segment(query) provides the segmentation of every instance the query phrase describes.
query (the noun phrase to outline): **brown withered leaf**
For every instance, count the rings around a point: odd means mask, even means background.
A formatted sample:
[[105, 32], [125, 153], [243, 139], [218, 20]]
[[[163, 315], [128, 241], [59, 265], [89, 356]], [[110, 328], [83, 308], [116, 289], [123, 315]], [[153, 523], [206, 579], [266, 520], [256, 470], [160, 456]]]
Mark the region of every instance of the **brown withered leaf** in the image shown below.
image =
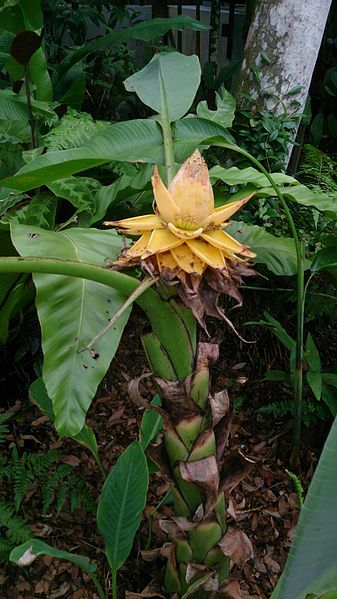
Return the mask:
[[160, 389], [161, 393], [163, 406], [165, 410], [169, 415], [173, 423], [176, 424], [183, 420], [193, 420], [194, 417], [201, 414], [201, 410], [189, 396], [189, 389], [187, 389], [185, 385], [189, 385], [188, 381], [170, 381], [156, 377], [156, 381]]
[[223, 597], [233, 599], [242, 599], [242, 597], [239, 584], [237, 580], [233, 580], [229, 581], [224, 581], [224, 582], [221, 586], [220, 590], [220, 595]]
[[225, 389], [216, 393], [215, 393], [214, 397], [210, 397], [210, 402], [213, 422], [213, 426], [217, 425], [225, 415], [227, 415], [230, 409], [230, 401], [227, 389]]
[[182, 478], [187, 482], [193, 483], [200, 487], [203, 493], [205, 501], [204, 500], [205, 517], [214, 506], [218, 497], [219, 489], [219, 474], [217, 462], [215, 456], [210, 456], [193, 462], [180, 462], [179, 467]]
[[153, 598], [166, 599], [166, 597], [156, 590], [154, 586], [150, 585], [148, 585], [143, 591], [139, 592], [132, 592], [126, 591], [125, 594], [125, 598], [128, 599], [148, 599]]
[[242, 454], [237, 451], [233, 451], [226, 456], [223, 462], [220, 474], [220, 490], [224, 491], [226, 494], [231, 492], [249, 473], [254, 466], [254, 462], [246, 459]]
[[150, 444], [147, 448], [147, 454], [150, 458], [160, 469], [163, 474], [171, 481], [175, 480], [174, 479], [170, 466], [168, 458], [167, 453], [162, 442], [154, 444]]
[[211, 343], [199, 342], [197, 350], [197, 355], [195, 367], [195, 371], [198, 371], [207, 368], [218, 360], [219, 354], [219, 345], [215, 343]]
[[224, 554], [230, 557], [230, 560], [242, 567], [248, 559], [254, 558], [252, 543], [246, 534], [241, 530], [233, 527], [229, 527], [224, 536], [218, 544]]
[[152, 373], [146, 373], [138, 377], [131, 380], [128, 385], [128, 394], [130, 398], [134, 405], [141, 408], [151, 408], [150, 402], [144, 398], [140, 392], [139, 386], [142, 381], [146, 378], [152, 377]]
[[[188, 583], [192, 581], [194, 577], [198, 576], [197, 580], [193, 583], [191, 585], [189, 590], [191, 595], [198, 589], [203, 588], [206, 592], [217, 591], [219, 587], [218, 582], [218, 577], [216, 572], [208, 567], [201, 564], [195, 563], [188, 563], [186, 571], [186, 582]], [[188, 597], [189, 595], [189, 591], [183, 596]]]
[[165, 557], [166, 558], [171, 555], [172, 547], [172, 543], [165, 543], [162, 547], [156, 548], [149, 550], [141, 550], [141, 555], [144, 560], [144, 561], [151, 562], [161, 557]]
[[198, 522], [189, 520], [188, 518], [184, 517], [172, 517], [172, 520], [177, 524], [178, 528], [182, 531], [186, 531], [190, 530], [194, 528], [198, 525]]
[[185, 538], [185, 536], [182, 531], [182, 530], [173, 519], [160, 519], [159, 522], [159, 526], [161, 530], [167, 534], [169, 538], [173, 540]]

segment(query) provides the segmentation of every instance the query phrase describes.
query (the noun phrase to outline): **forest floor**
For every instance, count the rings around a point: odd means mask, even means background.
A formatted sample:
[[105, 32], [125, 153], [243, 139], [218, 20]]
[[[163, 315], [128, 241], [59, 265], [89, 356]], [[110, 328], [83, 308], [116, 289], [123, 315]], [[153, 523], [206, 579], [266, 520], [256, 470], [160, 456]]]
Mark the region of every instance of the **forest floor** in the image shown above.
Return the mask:
[[[259, 407], [284, 396], [289, 398], [289, 389], [258, 381], [247, 357], [247, 346], [237, 346], [233, 355], [231, 342], [225, 338], [221, 346], [221, 357], [211, 372], [215, 391], [229, 386], [235, 409], [229, 449], [238, 451], [247, 463], [247, 474], [230, 491], [226, 499], [228, 521], [233, 522], [247, 534], [253, 543], [254, 555], [243, 567], [243, 571], [234, 567], [230, 591], [232, 599], [263, 599], [268, 598], [283, 568], [299, 514], [299, 501], [295, 491], [294, 483], [287, 473], [291, 448], [291, 420], [260, 413]], [[128, 381], [148, 370], [140, 342], [140, 317], [136, 313], [129, 322], [118, 351], [90, 410], [87, 422], [95, 432], [103, 465], [107, 473], [120, 454], [138, 434], [141, 411], [131, 404], [127, 391]], [[59, 438], [53, 426], [26, 397], [9, 399], [3, 407], [15, 412], [2, 452], [16, 445], [19, 451], [44, 453], [49, 449], [57, 449], [60, 453], [59, 462], [71, 465], [85, 482], [95, 501], [99, 496], [103, 481], [96, 464], [89, 451], [72, 440]], [[95, 514], [80, 508], [72, 513], [67, 502], [58, 515], [52, 508], [47, 515], [42, 515], [40, 491], [34, 484], [23, 501], [21, 512], [28, 520], [36, 537], [57, 548], [86, 555], [97, 563], [97, 574], [108, 596], [110, 579], [102, 543], [95, 524]], [[39, 558], [28, 567], [21, 569], [11, 564], [0, 564], [0, 599], [99, 599], [90, 580], [76, 565], [44, 556]], [[127, 597], [135, 599], [148, 584], [155, 582], [160, 586], [165, 562], [151, 564], [142, 562], [140, 550], [146, 546], [148, 534], [148, 515], [164, 496], [168, 489], [168, 482], [159, 472], [151, 476], [149, 502], [130, 557], [118, 574], [119, 596], [124, 599], [126, 591], [133, 591]], [[307, 432], [302, 447], [300, 478], [305, 491], [314, 471], [322, 444], [322, 438], [314, 441]], [[164, 533], [159, 530], [157, 514], [152, 526], [152, 546], [159, 546], [165, 541]], [[9, 490], [3, 487], [0, 496], [8, 496]], [[168, 504], [162, 509], [169, 512], [171, 508]], [[246, 383], [240, 383], [240, 378], [247, 378]], [[16, 419], [24, 411], [24, 418]]]

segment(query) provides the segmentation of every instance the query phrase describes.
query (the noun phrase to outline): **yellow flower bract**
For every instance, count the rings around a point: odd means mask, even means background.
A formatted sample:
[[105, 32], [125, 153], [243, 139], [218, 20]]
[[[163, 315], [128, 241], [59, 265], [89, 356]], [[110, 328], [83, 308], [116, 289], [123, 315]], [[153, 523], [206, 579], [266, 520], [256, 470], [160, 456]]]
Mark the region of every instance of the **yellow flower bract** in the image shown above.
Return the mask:
[[130, 218], [119, 221], [106, 221], [105, 225], [114, 225], [126, 234], [140, 235], [140, 239], [124, 252], [122, 260], [125, 265], [135, 259], [144, 260], [155, 255], [159, 271], [180, 269], [190, 274], [202, 275], [207, 265], [214, 269], [224, 269], [228, 260], [237, 263], [255, 255], [248, 248], [237, 241], [223, 230], [227, 220], [245, 204], [254, 195], [251, 194], [244, 198], [215, 209], [213, 190], [210, 182], [207, 165], [197, 149], [191, 157], [186, 160], [168, 187], [164, 184], [155, 165], [152, 181], [155, 202], [155, 214]]

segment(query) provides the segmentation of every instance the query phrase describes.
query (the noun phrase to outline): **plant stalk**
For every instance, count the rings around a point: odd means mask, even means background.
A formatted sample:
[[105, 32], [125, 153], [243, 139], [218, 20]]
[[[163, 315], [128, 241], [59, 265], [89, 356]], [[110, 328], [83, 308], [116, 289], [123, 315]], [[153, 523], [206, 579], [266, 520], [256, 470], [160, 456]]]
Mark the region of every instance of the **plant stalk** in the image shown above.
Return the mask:
[[164, 154], [164, 158], [166, 178], [166, 185], [168, 186], [172, 180], [175, 174], [175, 166], [174, 151], [171, 127], [170, 126], [170, 122], [168, 106], [164, 86], [163, 78], [161, 72], [159, 72], [160, 88], [162, 108], [161, 117], [161, 123], [163, 136]]
[[34, 149], [37, 147], [35, 132], [35, 127], [33, 114], [31, 101], [30, 86], [29, 79], [28, 66], [24, 64], [24, 72], [25, 86], [27, 101], [28, 116], [30, 125], [32, 141], [32, 145]]
[[88, 572], [89, 575], [91, 579], [96, 587], [99, 597], [99, 599], [107, 599], [106, 595], [99, 581], [95, 575], [90, 572]]

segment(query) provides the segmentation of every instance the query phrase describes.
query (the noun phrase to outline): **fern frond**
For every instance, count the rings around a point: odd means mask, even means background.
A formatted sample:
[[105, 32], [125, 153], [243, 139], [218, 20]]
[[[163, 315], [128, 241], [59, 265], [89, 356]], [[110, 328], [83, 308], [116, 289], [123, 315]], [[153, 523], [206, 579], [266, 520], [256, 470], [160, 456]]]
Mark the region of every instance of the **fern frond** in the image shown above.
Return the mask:
[[57, 451], [51, 450], [44, 455], [36, 454], [27, 454], [25, 451], [20, 457], [16, 448], [14, 448], [12, 454], [12, 464], [13, 484], [16, 512], [18, 510], [26, 493], [39, 478], [48, 470], [55, 461], [58, 455]]
[[4, 501], [0, 501], [0, 528], [5, 529], [4, 536], [10, 542], [12, 546], [18, 545], [33, 537], [33, 533], [25, 519], [15, 514], [15, 508]]
[[[303, 399], [302, 408], [302, 420], [304, 425], [308, 427], [317, 422], [317, 420], [322, 420], [326, 419], [327, 413], [325, 405], [308, 397]], [[293, 399], [288, 399], [270, 403], [270, 404], [263, 406], [258, 409], [258, 412], [270, 414], [277, 418], [282, 418], [293, 413]]]
[[14, 546], [15, 545], [9, 541], [11, 540], [4, 538], [0, 538], [0, 562], [4, 561], [8, 561], [9, 555]]
[[94, 121], [92, 117], [87, 113], [83, 112], [79, 112], [73, 109], [68, 108], [67, 112], [58, 123], [54, 126], [52, 130], [44, 136], [44, 144], [49, 151], [68, 149], [78, 147], [110, 124], [109, 122], [103, 121]]
[[75, 474], [72, 466], [65, 464], [59, 464], [49, 476], [43, 478], [41, 482], [41, 491], [43, 502], [43, 509], [46, 514], [55, 497], [56, 503], [56, 510], [58, 514], [61, 511], [68, 497], [71, 512], [82, 506], [88, 511], [95, 513], [97, 507], [88, 489], [86, 484], [80, 477]]

